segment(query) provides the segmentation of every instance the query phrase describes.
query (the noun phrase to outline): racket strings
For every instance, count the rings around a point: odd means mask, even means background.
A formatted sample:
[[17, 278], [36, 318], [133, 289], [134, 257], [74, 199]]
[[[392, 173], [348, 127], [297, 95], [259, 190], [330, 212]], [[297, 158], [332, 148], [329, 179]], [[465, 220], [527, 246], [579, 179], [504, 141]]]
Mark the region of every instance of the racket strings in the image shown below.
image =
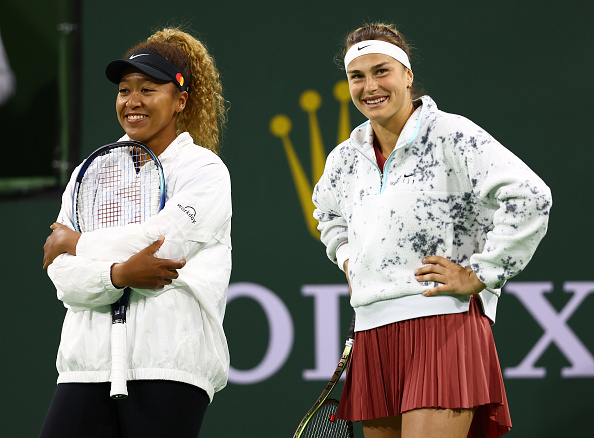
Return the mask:
[[147, 154], [142, 151], [132, 148], [125, 147], [112, 149], [95, 159], [86, 172], [79, 188], [77, 206], [77, 217], [82, 231], [91, 231], [97, 229], [142, 222], [159, 211], [161, 197], [161, 181], [158, 168], [152, 160], [147, 161]]
[[[143, 222], [160, 211], [164, 206], [166, 195], [164, 173], [158, 158], [147, 147], [135, 142], [119, 142], [103, 146], [92, 153], [81, 165], [75, 181], [73, 201], [73, 225], [75, 230], [81, 232], [90, 232], [98, 229]], [[126, 379], [127, 366], [126, 307], [131, 290], [127, 286], [120, 301], [112, 304], [111, 355], [111, 382], [110, 397], [115, 398], [123, 398], [127, 396]]]
[[351, 438], [354, 436], [352, 423], [341, 419], [336, 418], [336, 413], [338, 409], [338, 402], [335, 400], [327, 400], [313, 415], [307, 424], [299, 438]]
[[129, 150], [129, 152], [134, 163], [135, 169], [137, 173], [140, 172], [141, 168], [152, 160], [149, 154], [142, 149], [141, 148], [132, 146]]
[[129, 219], [127, 223], [136, 223], [140, 222], [140, 216], [136, 206], [140, 204], [140, 185], [137, 177], [120, 187], [121, 178], [124, 171], [117, 166], [110, 163], [100, 169], [98, 176], [99, 180], [99, 186], [104, 194], [113, 194], [113, 197], [109, 196], [103, 198], [103, 202], [98, 202], [97, 220], [100, 229], [117, 225], [122, 214], [122, 204], [125, 203], [133, 207], [129, 211], [135, 215]]

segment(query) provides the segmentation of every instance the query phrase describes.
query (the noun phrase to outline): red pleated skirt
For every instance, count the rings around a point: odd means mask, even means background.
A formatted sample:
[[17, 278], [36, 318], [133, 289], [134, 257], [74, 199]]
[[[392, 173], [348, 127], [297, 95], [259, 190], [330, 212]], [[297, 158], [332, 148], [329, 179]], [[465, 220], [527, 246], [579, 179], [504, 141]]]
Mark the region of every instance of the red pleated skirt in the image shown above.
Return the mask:
[[511, 421], [499, 362], [489, 321], [481, 312], [479, 299], [473, 296], [469, 311], [464, 313], [432, 316], [407, 320], [356, 333], [349, 367], [337, 416], [344, 420], [358, 421], [399, 415], [407, 411], [420, 408], [476, 408], [468, 438], [497, 438], [511, 430]]

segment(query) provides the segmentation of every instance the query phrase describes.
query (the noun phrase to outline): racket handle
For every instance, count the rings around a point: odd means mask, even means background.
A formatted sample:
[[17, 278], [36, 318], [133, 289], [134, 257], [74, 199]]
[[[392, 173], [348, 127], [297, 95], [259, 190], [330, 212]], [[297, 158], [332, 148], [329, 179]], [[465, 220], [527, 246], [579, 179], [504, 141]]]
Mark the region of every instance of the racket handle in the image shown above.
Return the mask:
[[350, 325], [346, 343], [347, 345], [351, 345], [353, 344], [355, 329], [356, 314], [353, 314], [352, 320]]
[[112, 362], [111, 375], [111, 384], [110, 397], [116, 399], [124, 398], [128, 395], [126, 383], [126, 370], [127, 366], [126, 361], [126, 323], [113, 323], [111, 330], [111, 358]]

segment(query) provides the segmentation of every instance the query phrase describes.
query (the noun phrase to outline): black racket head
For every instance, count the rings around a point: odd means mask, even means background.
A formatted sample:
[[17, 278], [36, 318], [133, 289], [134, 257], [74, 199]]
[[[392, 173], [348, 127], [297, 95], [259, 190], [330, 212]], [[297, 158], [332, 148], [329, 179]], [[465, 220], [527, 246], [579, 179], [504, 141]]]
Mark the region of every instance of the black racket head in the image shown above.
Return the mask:
[[103, 146], [94, 151], [84, 162], [77, 175], [73, 198], [73, 216], [75, 229], [80, 232], [92, 231], [97, 229], [142, 222], [162, 209], [165, 201], [165, 179], [160, 161], [150, 149], [140, 143], [132, 141], [123, 141]]
[[[346, 422], [346, 426], [342, 428], [343, 420], [338, 420], [334, 423], [332, 415], [335, 414], [338, 408], [338, 401], [329, 397], [344, 371], [348, 366], [350, 362], [351, 353], [354, 341], [355, 315], [353, 315], [343, 353], [337, 367], [330, 380], [312, 407], [303, 418], [294, 434], [293, 438], [297, 438], [310, 436], [314, 437], [318, 436], [321, 437], [326, 436], [331, 437], [335, 436], [340, 437], [344, 436], [348, 437], [353, 436], [352, 423]], [[337, 433], [335, 435], [323, 435], [327, 432]], [[330, 424], [323, 419], [325, 418], [334, 424]], [[321, 434], [317, 434], [321, 430], [325, 431]], [[341, 434], [344, 428], [346, 434]]]
[[319, 408], [312, 415], [299, 436], [301, 438], [350, 438], [354, 437], [353, 426], [352, 422], [336, 418], [336, 413], [338, 409], [339, 400], [329, 398], [325, 400]]

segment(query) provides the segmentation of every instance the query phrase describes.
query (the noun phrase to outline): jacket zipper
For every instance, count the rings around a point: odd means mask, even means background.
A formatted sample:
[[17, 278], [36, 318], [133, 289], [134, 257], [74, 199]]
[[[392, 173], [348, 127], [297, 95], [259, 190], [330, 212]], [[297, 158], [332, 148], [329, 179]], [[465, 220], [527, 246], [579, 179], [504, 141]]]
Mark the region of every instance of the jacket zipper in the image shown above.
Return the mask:
[[387, 180], [387, 169], [388, 169], [393, 157], [395, 149], [392, 152], [384, 164], [384, 172], [382, 172], [376, 162], [369, 157], [358, 148], [354, 148], [360, 153], [367, 159], [371, 162], [378, 172], [380, 179], [380, 183], [379, 194], [384, 194], [385, 187]]

